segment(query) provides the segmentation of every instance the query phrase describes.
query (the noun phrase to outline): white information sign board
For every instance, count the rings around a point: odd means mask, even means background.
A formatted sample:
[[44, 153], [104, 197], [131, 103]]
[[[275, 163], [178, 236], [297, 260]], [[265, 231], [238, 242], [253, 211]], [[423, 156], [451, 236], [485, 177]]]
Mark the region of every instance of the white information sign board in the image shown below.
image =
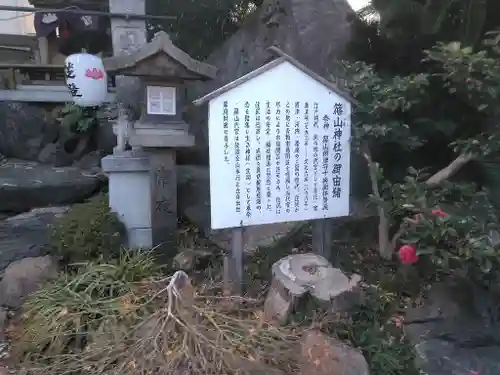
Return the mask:
[[217, 229], [295, 221], [300, 221], [345, 216], [349, 214], [350, 168], [351, 106], [350, 102], [316, 79], [286, 60], [211, 99], [209, 103], [209, 125], [211, 220], [212, 229]]

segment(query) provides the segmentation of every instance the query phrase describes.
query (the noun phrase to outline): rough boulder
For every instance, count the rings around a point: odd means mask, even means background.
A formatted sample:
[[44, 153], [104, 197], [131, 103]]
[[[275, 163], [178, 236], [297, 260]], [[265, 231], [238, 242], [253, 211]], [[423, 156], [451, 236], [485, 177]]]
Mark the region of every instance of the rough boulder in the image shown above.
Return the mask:
[[87, 198], [97, 191], [100, 185], [100, 180], [97, 175], [85, 172], [75, 167], [64, 167], [58, 168], [47, 165], [19, 160], [7, 160], [0, 165], [0, 212], [22, 212], [37, 207], [44, 207], [78, 202]]
[[[272, 46], [276, 46], [322, 76], [329, 78], [335, 61], [345, 57], [345, 48], [351, 37], [351, 24], [354, 19], [354, 12], [346, 0], [265, 0], [259, 10], [252, 14], [241, 28], [218, 49], [207, 58], [206, 62], [217, 67], [218, 71], [216, 79], [208, 82], [197, 84], [191, 88], [188, 99], [193, 100], [234, 80], [263, 65], [271, 60], [272, 56], [267, 49]], [[181, 163], [208, 164], [207, 107], [200, 108], [190, 108], [187, 114], [187, 119], [196, 138], [196, 147], [182, 152], [179, 158]]]

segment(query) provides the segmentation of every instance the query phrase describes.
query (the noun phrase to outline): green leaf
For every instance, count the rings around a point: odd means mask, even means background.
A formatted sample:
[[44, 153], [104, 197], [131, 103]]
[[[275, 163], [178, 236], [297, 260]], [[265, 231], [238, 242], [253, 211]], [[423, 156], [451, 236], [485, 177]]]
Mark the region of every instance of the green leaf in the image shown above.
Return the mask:
[[419, 242], [420, 238], [420, 236], [416, 235], [406, 235], [402, 240], [403, 243], [408, 244], [415, 244]]
[[418, 248], [417, 251], [417, 255], [425, 255], [434, 254], [436, 252], [436, 248], [434, 247], [429, 247], [427, 248]]

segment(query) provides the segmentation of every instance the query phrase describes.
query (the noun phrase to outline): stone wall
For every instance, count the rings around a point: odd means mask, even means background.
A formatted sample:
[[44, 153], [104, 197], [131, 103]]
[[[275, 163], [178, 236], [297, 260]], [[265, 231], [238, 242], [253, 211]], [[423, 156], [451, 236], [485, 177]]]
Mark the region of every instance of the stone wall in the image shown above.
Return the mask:
[[[64, 144], [66, 140], [55, 116], [63, 104], [42, 103], [0, 102], [0, 118], [4, 120], [0, 122], [0, 154], [6, 157], [55, 165], [59, 166], [72, 164], [75, 160], [72, 159], [71, 153], [65, 150]], [[104, 153], [111, 153], [116, 141], [111, 126], [106, 118], [109, 114], [105, 113], [102, 118], [97, 136], [97, 148]]]
[[[271, 46], [277, 46], [290, 55], [294, 57], [319, 74], [328, 77], [335, 61], [345, 57], [344, 50], [351, 37], [351, 23], [355, 14], [345, 0], [266, 0], [261, 8], [250, 16], [240, 30], [209, 56], [206, 62], [215, 66], [219, 69], [216, 79], [212, 81], [193, 85], [189, 91], [189, 99], [193, 100], [269, 62], [272, 58], [267, 49]], [[183, 151], [179, 157], [179, 162], [189, 164], [208, 164], [208, 150], [207, 107], [197, 108], [191, 107], [187, 112], [187, 119], [196, 138], [196, 147], [191, 150]]]

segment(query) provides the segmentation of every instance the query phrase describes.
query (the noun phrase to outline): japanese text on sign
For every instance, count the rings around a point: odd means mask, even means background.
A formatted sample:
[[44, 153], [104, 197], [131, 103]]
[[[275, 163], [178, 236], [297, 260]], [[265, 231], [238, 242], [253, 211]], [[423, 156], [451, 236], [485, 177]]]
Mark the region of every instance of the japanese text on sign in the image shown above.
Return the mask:
[[264, 74], [244, 84], [245, 88], [236, 88], [210, 100], [209, 121], [211, 228], [218, 229], [345, 216], [349, 214], [350, 170], [351, 104], [345, 98], [326, 86], [283, 65], [273, 73]]
[[[349, 155], [350, 119], [346, 115], [345, 102], [334, 102], [328, 108], [315, 101], [263, 100], [241, 103], [223, 102], [221, 110], [222, 125], [220, 159], [218, 163], [219, 168], [227, 169], [228, 178], [223, 181], [225, 188], [225, 205], [233, 211], [227, 213], [239, 219], [234, 224], [252, 225], [284, 221], [303, 220], [330, 217], [334, 215], [347, 214], [347, 212], [337, 214], [338, 207], [346, 206], [345, 202], [349, 197]], [[234, 192], [231, 200], [229, 191]]]

